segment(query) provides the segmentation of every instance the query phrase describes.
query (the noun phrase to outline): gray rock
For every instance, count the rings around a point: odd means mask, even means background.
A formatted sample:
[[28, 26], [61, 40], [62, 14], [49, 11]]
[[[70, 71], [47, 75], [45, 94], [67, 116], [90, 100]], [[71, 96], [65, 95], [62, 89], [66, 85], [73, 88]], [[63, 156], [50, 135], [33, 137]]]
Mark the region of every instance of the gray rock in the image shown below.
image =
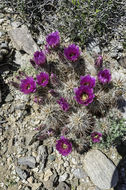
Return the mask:
[[123, 45], [119, 44], [121, 45], [117, 46], [117, 50], [122, 51], [123, 51]]
[[110, 54], [112, 58], [116, 58], [115, 59], [118, 57], [118, 53], [115, 51]]
[[51, 162], [55, 161], [56, 157], [55, 155], [49, 155], [48, 157], [48, 161]]
[[5, 102], [9, 102], [13, 101], [13, 96], [9, 93], [6, 97]]
[[39, 50], [39, 48], [33, 39], [26, 26], [22, 26], [21, 28], [15, 28], [11, 27], [13, 28], [8, 32], [11, 39], [13, 43], [13, 44], [17, 50], [22, 50], [29, 54], [33, 54], [36, 50]]
[[87, 175], [82, 168], [78, 168], [74, 170], [73, 173], [74, 176], [79, 179], [82, 179], [87, 177]]
[[32, 156], [28, 157], [22, 157], [18, 159], [18, 164], [21, 165], [25, 165], [30, 167], [31, 168], [35, 168], [35, 166], [36, 162], [34, 157]]
[[107, 158], [101, 151], [97, 150], [90, 150], [86, 155], [84, 159], [84, 169], [94, 184], [98, 187], [102, 189], [109, 189], [116, 186], [116, 185], [118, 181], [118, 172], [115, 165], [112, 162], [112, 161]]
[[22, 170], [18, 167], [16, 167], [15, 170], [18, 175], [22, 180], [25, 179], [26, 180], [28, 176], [27, 176], [26, 172]]
[[23, 23], [15, 21], [11, 23], [11, 25], [13, 28], [17, 28]]
[[119, 63], [122, 67], [126, 68], [126, 56], [122, 56], [121, 58], [120, 56]]
[[57, 190], [70, 190], [71, 189], [65, 182], [61, 182], [61, 184], [60, 182], [56, 189]]
[[65, 181], [67, 179], [69, 175], [68, 173], [65, 173], [59, 177], [59, 182]]
[[40, 147], [39, 145], [38, 152], [38, 157], [37, 155], [36, 160], [40, 165], [39, 166], [39, 170], [42, 171], [44, 169], [46, 162], [48, 154], [47, 153], [47, 148], [45, 146], [41, 145]]

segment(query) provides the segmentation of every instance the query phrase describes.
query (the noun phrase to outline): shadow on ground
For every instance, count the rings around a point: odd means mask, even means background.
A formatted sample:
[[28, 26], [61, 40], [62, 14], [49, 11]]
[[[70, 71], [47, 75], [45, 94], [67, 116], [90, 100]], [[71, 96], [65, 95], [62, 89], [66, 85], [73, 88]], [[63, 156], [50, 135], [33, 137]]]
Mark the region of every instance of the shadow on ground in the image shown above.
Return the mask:
[[[118, 152], [122, 157], [122, 158], [118, 165], [116, 169], [118, 169], [118, 173], [119, 179], [117, 184], [114, 188], [114, 190], [126, 190], [126, 140], [122, 142], [121, 141], [120, 145], [119, 145], [116, 147]], [[111, 183], [112, 185], [114, 180], [114, 175], [113, 173], [113, 177]]]
[[2, 75], [8, 71], [8, 74], [11, 75], [13, 74], [13, 72], [18, 70], [19, 67], [20, 66], [12, 62], [11, 64], [7, 62], [3, 62], [5, 63], [0, 63], [0, 108], [1, 106], [1, 105], [5, 103], [5, 100], [7, 96], [10, 92], [8, 84], [6, 84], [4, 80]]

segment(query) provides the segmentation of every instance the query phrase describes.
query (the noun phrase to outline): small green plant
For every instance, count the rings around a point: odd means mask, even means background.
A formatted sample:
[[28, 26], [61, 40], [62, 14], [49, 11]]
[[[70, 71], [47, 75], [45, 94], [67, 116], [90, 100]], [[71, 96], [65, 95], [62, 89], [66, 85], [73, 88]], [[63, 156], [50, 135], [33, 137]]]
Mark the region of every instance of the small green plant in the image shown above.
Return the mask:
[[[95, 146], [95, 145], [99, 147], [100, 148], [110, 148], [111, 146], [115, 146], [115, 147], [121, 143], [123, 139], [126, 134], [126, 120], [122, 119], [116, 119], [116, 120], [113, 118], [109, 118], [108, 125], [110, 126], [107, 126], [107, 130], [102, 133], [102, 141], [101, 139], [100, 143], [94, 144], [91, 142], [91, 146]], [[100, 123], [101, 127], [102, 129], [102, 126]]]

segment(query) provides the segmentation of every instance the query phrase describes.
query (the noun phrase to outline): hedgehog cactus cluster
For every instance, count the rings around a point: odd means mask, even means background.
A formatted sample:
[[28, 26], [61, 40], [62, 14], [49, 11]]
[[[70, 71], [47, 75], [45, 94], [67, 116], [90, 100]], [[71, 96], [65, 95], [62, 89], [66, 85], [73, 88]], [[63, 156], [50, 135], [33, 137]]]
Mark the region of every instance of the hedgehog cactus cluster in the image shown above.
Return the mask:
[[[56, 138], [61, 137], [57, 141], [56, 148], [59, 152], [61, 154], [65, 156], [69, 154], [72, 150], [72, 143], [77, 144], [76, 148], [80, 146], [85, 147], [85, 143], [88, 143], [91, 138], [93, 143], [100, 142], [102, 135], [99, 131], [95, 131], [95, 122], [93, 118], [94, 114], [96, 117], [98, 113], [104, 109], [108, 108], [106, 102], [107, 96], [110, 102], [109, 85], [111, 85], [111, 74], [109, 69], [103, 67], [103, 57], [99, 54], [94, 62], [94, 66], [97, 71], [97, 76], [92, 76], [87, 72], [82, 76], [77, 70], [79, 66], [80, 59], [84, 59], [83, 54], [80, 49], [79, 45], [71, 44], [67, 47], [63, 47], [61, 43], [60, 35], [58, 31], [49, 34], [46, 38], [46, 42], [45, 47], [43, 50], [35, 52], [32, 59], [30, 61], [33, 66], [38, 73], [35, 78], [26, 74], [19, 74], [18, 78], [20, 82], [19, 83], [13, 82], [13, 83], [22, 93], [27, 94], [34, 93], [34, 102], [40, 104], [40, 118], [42, 125], [45, 125], [44, 129], [45, 130], [41, 129], [41, 139], [43, 140], [48, 137], [53, 135]], [[56, 61], [48, 61], [48, 56], [54, 55]], [[83, 67], [85, 67], [85, 63], [83, 61]]]

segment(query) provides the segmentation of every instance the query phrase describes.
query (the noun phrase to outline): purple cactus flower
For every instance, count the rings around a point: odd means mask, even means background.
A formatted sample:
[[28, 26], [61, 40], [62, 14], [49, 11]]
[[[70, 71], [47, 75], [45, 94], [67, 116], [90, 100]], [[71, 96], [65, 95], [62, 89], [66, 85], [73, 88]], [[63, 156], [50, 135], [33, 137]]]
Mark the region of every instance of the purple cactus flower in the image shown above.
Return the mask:
[[74, 61], [73, 62], [77, 60], [79, 58], [80, 54], [79, 47], [77, 45], [73, 44], [71, 45], [69, 45], [67, 49], [66, 47], [64, 50], [64, 54], [66, 58], [70, 61]]
[[34, 56], [33, 61], [38, 65], [43, 65], [46, 61], [46, 57], [43, 51], [36, 51], [34, 54]]
[[54, 135], [55, 132], [54, 129], [50, 128], [49, 129], [47, 132], [47, 133], [49, 137]]
[[59, 152], [61, 154], [64, 156], [67, 156], [70, 152], [71, 154], [72, 148], [72, 144], [68, 139], [63, 136], [60, 136], [62, 137], [58, 140], [57, 141], [56, 148]]
[[111, 79], [111, 75], [110, 70], [106, 69], [102, 70], [98, 73], [98, 80], [103, 84], [109, 83]]
[[96, 96], [93, 94], [93, 89], [88, 87], [89, 86], [81, 86], [77, 88], [74, 88], [74, 91], [76, 96], [74, 97], [75, 99], [78, 103], [86, 106], [92, 102], [94, 97]]
[[91, 136], [93, 143], [96, 143], [101, 141], [102, 133], [97, 132], [93, 132], [92, 134], [91, 132]]
[[43, 86], [41, 87], [45, 87], [49, 82], [49, 74], [44, 72], [42, 72], [38, 75], [37, 76], [37, 81], [38, 85]]
[[58, 100], [57, 99], [57, 103], [61, 106], [62, 110], [67, 111], [68, 111], [69, 107], [69, 105], [67, 101], [67, 100], [62, 97]]
[[57, 31], [55, 32], [54, 32], [48, 35], [46, 39], [47, 45], [51, 47], [52, 48], [53, 48], [59, 45], [60, 43], [60, 39], [59, 32]]
[[95, 65], [98, 67], [102, 67], [103, 59], [103, 57], [102, 56], [98, 56], [95, 62]]
[[25, 79], [21, 80], [20, 89], [20, 91], [24, 93], [24, 94], [28, 94], [36, 91], [36, 83], [32, 77], [28, 77]]
[[85, 86], [89, 86], [87, 87], [94, 88], [95, 87], [95, 83], [96, 79], [95, 78], [90, 76], [91, 75], [87, 75], [85, 76], [81, 76], [80, 79], [80, 85]]

